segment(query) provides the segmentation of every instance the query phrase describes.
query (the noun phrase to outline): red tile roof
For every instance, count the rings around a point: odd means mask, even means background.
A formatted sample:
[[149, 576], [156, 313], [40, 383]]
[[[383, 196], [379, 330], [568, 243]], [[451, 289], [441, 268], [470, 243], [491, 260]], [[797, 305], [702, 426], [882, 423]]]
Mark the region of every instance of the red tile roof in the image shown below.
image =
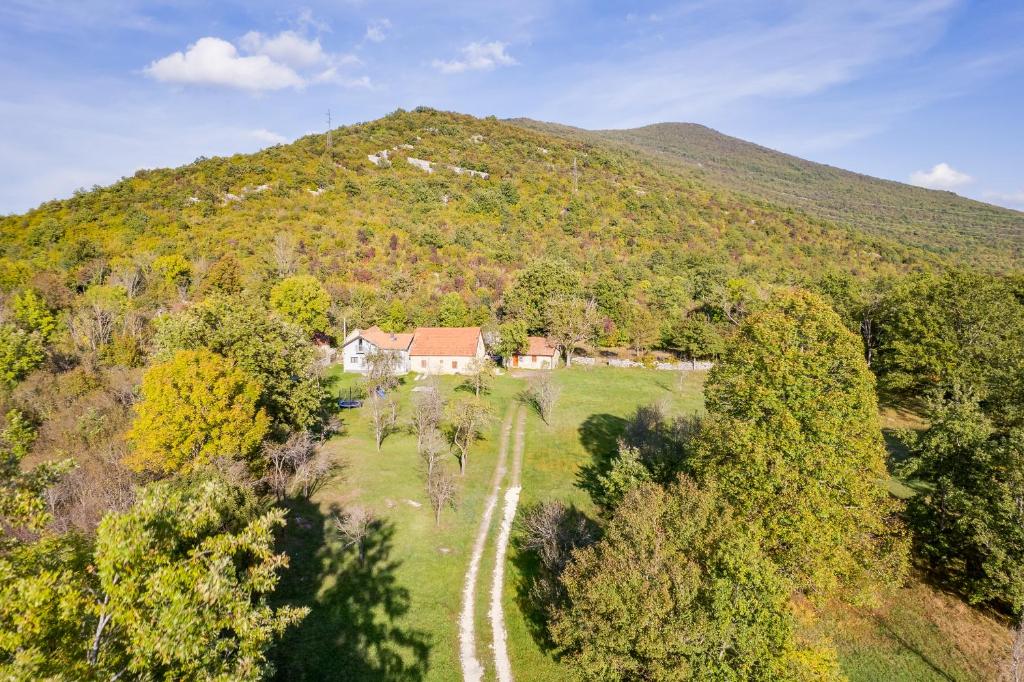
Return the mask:
[[361, 332], [362, 337], [382, 350], [406, 350], [409, 346], [415, 334], [410, 333], [393, 333], [385, 332], [375, 325]]
[[410, 356], [460, 356], [471, 357], [476, 356], [481, 331], [479, 327], [438, 328], [433, 327], [421, 327], [416, 330], [410, 351]]
[[528, 349], [521, 355], [532, 355], [548, 357], [555, 355], [557, 351], [556, 347], [550, 344], [545, 337], [531, 336], [528, 339]]

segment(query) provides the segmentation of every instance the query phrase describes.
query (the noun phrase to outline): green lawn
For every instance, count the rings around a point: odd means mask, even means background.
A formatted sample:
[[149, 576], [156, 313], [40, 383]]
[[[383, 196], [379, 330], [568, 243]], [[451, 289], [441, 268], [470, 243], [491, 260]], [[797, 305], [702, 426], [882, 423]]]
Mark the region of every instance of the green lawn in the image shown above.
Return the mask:
[[[346, 466], [343, 476], [316, 495], [312, 503], [294, 502], [283, 546], [293, 560], [277, 594], [284, 601], [312, 605], [312, 612], [302, 625], [290, 631], [275, 653], [281, 680], [459, 680], [457, 625], [462, 585], [473, 539], [493, 473], [502, 419], [514, 408], [526, 381], [501, 375], [488, 396], [495, 415], [486, 438], [477, 444], [460, 491], [458, 510], [445, 512], [440, 528], [435, 528], [424, 490], [413, 437], [405, 432], [390, 436], [378, 454], [369, 423], [361, 409], [343, 413], [346, 430], [327, 445]], [[588, 468], [612, 452], [624, 420], [639, 404], [662, 401], [672, 413], [702, 412], [702, 373], [680, 375], [652, 370], [579, 367], [555, 373], [562, 393], [549, 426], [530, 410], [527, 419], [520, 508], [553, 497], [595, 513], [586, 488]], [[1008, 631], [955, 600], [917, 583], [896, 595], [884, 612], [861, 612], [838, 606], [822, 616], [813, 629], [834, 639], [844, 668], [853, 680], [986, 679]], [[512, 665], [518, 680], [562, 680], [567, 676], [545, 648], [524, 598], [532, 565], [513, 545], [509, 550], [504, 599]], [[365, 563], [359, 564], [354, 549], [342, 547], [331, 522], [335, 509], [354, 504], [371, 507], [382, 521], [368, 545]], [[490, 628], [485, 616], [494, 548], [488, 546], [481, 569], [477, 609], [478, 655], [491, 675]], [[410, 379], [396, 391], [406, 417], [415, 382]], [[335, 393], [346, 394], [358, 377], [336, 374]], [[441, 388], [451, 397], [459, 380], [445, 377]], [[454, 456], [448, 465], [458, 470]]]

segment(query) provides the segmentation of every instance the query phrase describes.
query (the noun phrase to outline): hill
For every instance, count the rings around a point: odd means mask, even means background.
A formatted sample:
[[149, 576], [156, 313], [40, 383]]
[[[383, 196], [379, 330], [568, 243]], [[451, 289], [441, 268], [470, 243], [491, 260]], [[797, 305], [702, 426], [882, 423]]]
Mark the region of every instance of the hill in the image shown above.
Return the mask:
[[[265, 292], [277, 277], [293, 272], [311, 273], [327, 286], [338, 308], [336, 317], [354, 325], [378, 324], [391, 329], [434, 323], [442, 296], [457, 297], [471, 312], [465, 322], [487, 323], [500, 308], [503, 293], [524, 266], [540, 259], [560, 262], [598, 302], [608, 321], [606, 343], [628, 343], [627, 329], [639, 308], [670, 320], [700, 304], [728, 297], [730, 290], [752, 290], [778, 284], [812, 285], [830, 272], [861, 279], [943, 264], [945, 259], [920, 246], [857, 231], [794, 208], [748, 197], [698, 174], [603, 143], [560, 137], [500, 121], [418, 108], [250, 154], [201, 159], [181, 168], [140, 171], [110, 186], [80, 192], [70, 199], [49, 202], [25, 214], [0, 218], [0, 292], [32, 286], [62, 307], [70, 303], [67, 291], [82, 293], [91, 285], [149, 272], [155, 258], [174, 254], [189, 261], [192, 295], [201, 294], [208, 271], [223, 256], [236, 260], [246, 289]], [[137, 313], [158, 309], [164, 302], [142, 297], [132, 301]]]
[[882, 236], [938, 254], [1000, 268], [1018, 262], [1024, 252], [1024, 213], [968, 199], [950, 192], [931, 190], [873, 177], [806, 160], [719, 133], [705, 126], [689, 123], [661, 123], [633, 129], [592, 131], [517, 118], [518, 125], [573, 139], [612, 144], [644, 153], [687, 170], [717, 186], [728, 188], [782, 206], [798, 209], [820, 218], [856, 228], [861, 234]]

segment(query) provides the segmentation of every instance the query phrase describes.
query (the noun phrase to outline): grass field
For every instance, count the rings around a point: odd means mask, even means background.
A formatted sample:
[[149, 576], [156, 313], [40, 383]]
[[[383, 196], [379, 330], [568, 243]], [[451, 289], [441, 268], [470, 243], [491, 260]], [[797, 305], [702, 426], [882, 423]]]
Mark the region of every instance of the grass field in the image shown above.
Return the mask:
[[[436, 529], [427, 501], [412, 434], [392, 434], [377, 453], [367, 416], [360, 409], [344, 413], [345, 431], [326, 445], [345, 466], [343, 475], [307, 503], [293, 502], [284, 546], [293, 563], [277, 593], [281, 600], [312, 605], [311, 613], [301, 626], [290, 631], [275, 653], [281, 680], [459, 680], [457, 624], [462, 586], [473, 538], [492, 476], [502, 420], [515, 406], [526, 381], [508, 375], [497, 377], [487, 398], [495, 414], [487, 434], [472, 454], [455, 511], [446, 511]], [[1009, 640], [1005, 626], [916, 581], [889, 600], [884, 610], [862, 612], [840, 605], [823, 612], [811, 629], [834, 640], [845, 670], [852, 680], [993, 680], [996, 663]], [[613, 450], [625, 418], [640, 404], [662, 401], [672, 413], [703, 411], [702, 373], [677, 374], [650, 370], [575, 367], [555, 374], [562, 393], [549, 426], [531, 411], [527, 419], [520, 508], [554, 497], [594, 513], [587, 489], [587, 470]], [[512, 546], [509, 551], [504, 600], [512, 666], [518, 680], [562, 680], [567, 675], [543, 645], [524, 599], [532, 564]], [[351, 504], [372, 508], [382, 521], [367, 545], [365, 562], [359, 563], [355, 549], [343, 546], [333, 527], [333, 513]], [[492, 677], [485, 598], [477, 603], [478, 655]], [[486, 548], [478, 594], [487, 595], [494, 547]], [[410, 379], [396, 391], [406, 416], [414, 382]], [[350, 375], [338, 375], [334, 390], [343, 394], [356, 379]], [[456, 390], [457, 378], [444, 378], [441, 389], [449, 396]], [[454, 456], [448, 465], [458, 470]]]

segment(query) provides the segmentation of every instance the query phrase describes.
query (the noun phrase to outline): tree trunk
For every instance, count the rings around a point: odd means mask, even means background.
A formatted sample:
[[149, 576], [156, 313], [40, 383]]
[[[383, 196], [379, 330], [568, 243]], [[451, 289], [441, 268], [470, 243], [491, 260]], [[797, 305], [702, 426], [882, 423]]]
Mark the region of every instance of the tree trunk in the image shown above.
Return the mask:
[[565, 350], [566, 360], [566, 368], [571, 367], [572, 356], [573, 354], [571, 349], [567, 346]]

